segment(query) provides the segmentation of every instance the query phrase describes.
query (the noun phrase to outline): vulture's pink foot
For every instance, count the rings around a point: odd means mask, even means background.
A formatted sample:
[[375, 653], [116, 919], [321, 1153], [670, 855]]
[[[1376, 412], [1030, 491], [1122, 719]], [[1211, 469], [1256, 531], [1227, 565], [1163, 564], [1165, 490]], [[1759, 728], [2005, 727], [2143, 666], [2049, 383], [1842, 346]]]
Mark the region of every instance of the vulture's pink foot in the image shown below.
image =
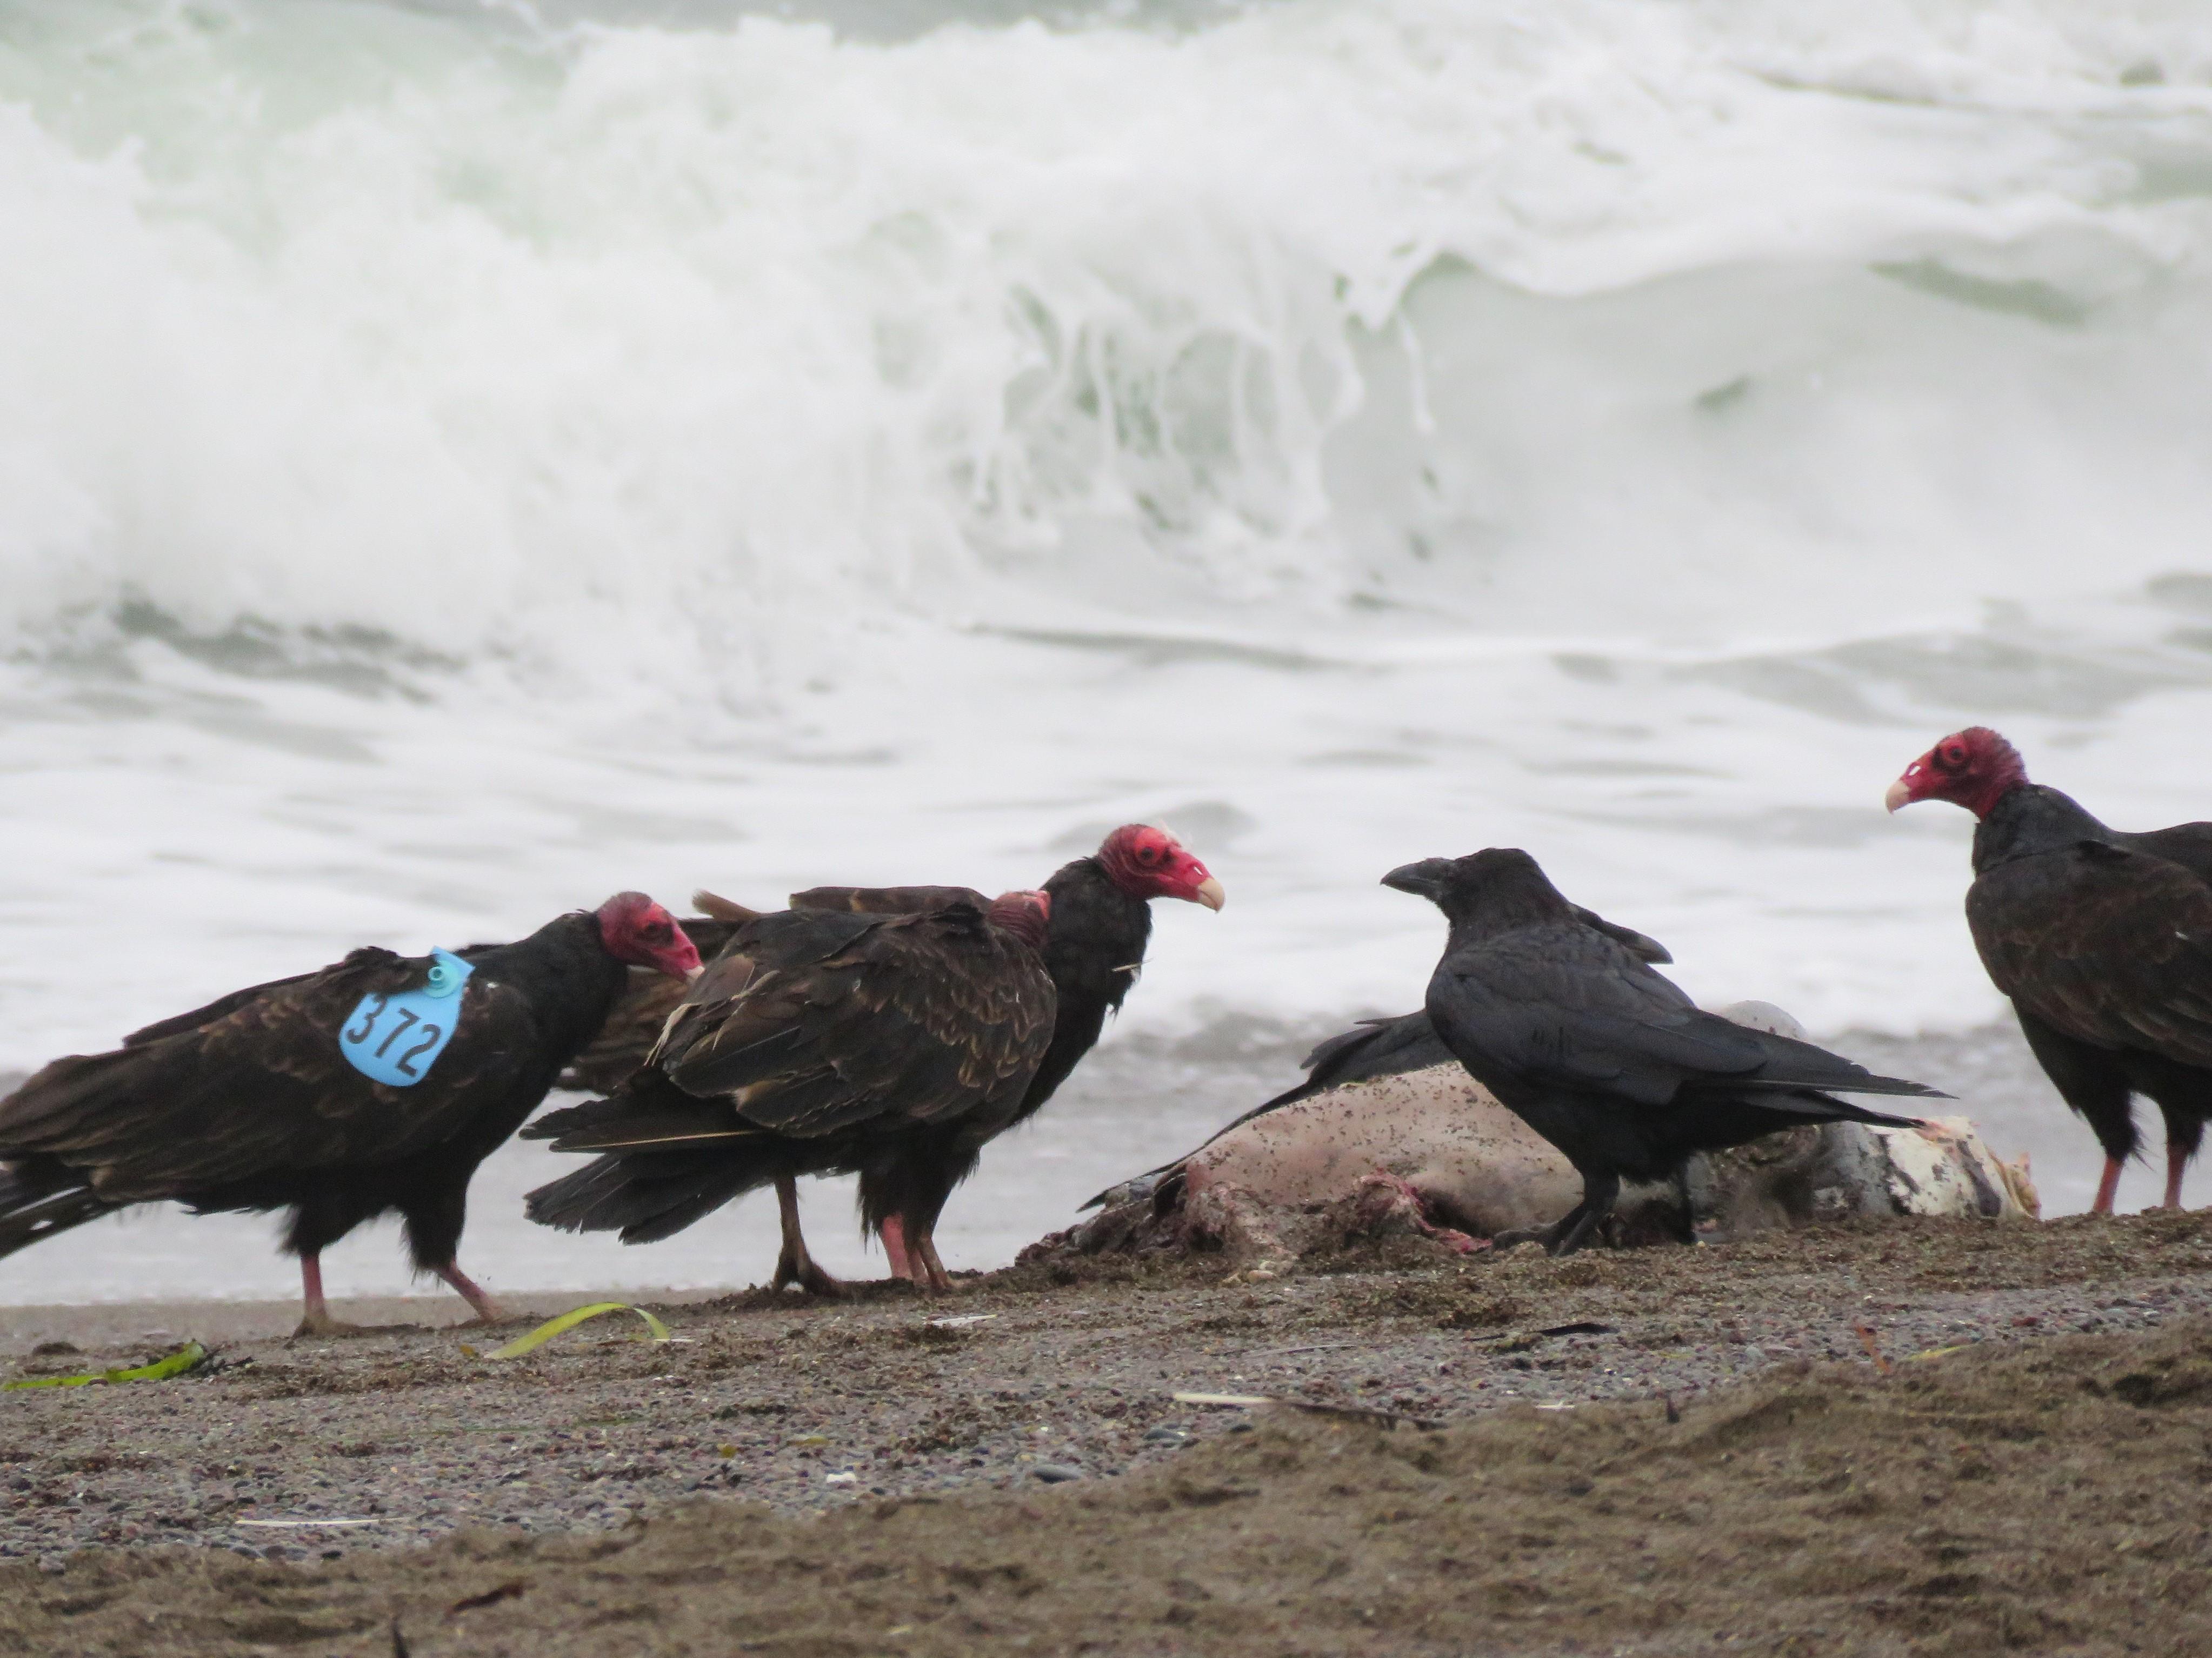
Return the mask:
[[352, 1335], [362, 1333], [362, 1327], [334, 1319], [328, 1312], [320, 1272], [319, 1254], [307, 1254], [301, 1256], [303, 1297], [303, 1316], [293, 1337]]
[[509, 1321], [512, 1316], [460, 1270], [456, 1263], [449, 1262], [434, 1269], [437, 1275], [466, 1301], [477, 1316], [459, 1327], [472, 1327], [493, 1325]]
[[293, 1333], [293, 1338], [349, 1336], [363, 1333], [365, 1327], [335, 1319], [325, 1309], [313, 1309], [305, 1315]]

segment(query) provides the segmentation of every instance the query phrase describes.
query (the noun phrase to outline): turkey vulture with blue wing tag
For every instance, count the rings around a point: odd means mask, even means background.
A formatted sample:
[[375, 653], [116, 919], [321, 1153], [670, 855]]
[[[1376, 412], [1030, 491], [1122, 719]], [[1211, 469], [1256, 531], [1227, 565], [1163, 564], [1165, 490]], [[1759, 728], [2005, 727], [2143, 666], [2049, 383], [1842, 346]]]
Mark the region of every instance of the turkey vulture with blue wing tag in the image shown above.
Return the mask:
[[1450, 926], [1445, 950], [1430, 982], [1425, 1007], [1437, 1037], [1476, 1080], [1564, 1155], [1583, 1180], [1583, 1200], [1557, 1224], [1528, 1235], [1559, 1255], [1578, 1249], [1611, 1208], [1623, 1176], [1648, 1182], [1668, 1179], [1691, 1153], [1732, 1147], [1782, 1128], [1840, 1120], [1894, 1127], [1912, 1124], [1832, 1098], [1827, 1091], [1941, 1096], [1923, 1084], [1881, 1077], [1809, 1043], [1747, 1027], [1702, 1011], [1618, 938], [1591, 926], [1547, 878], [1533, 858], [1519, 849], [1492, 848], [1455, 859], [1433, 859], [1394, 869], [1382, 884], [1436, 902]]
[[2139, 1148], [2131, 1098], [2148, 1094], [2161, 1110], [2168, 1142], [2165, 1207], [2179, 1208], [2184, 1175], [2212, 1114], [2212, 823], [2197, 822], [2138, 834], [2112, 829], [2059, 790], [2029, 783], [2017, 749], [1993, 730], [1975, 726], [1948, 736], [1906, 768], [1885, 799], [1891, 812], [1920, 799], [1943, 799], [1965, 807], [1977, 817], [1966, 912], [1976, 947], [1996, 987], [2010, 999], [2030, 1047], [2066, 1103], [2088, 1123], [2106, 1156], [2093, 1212], [2110, 1214], [2121, 1169]]
[[402, 1216], [415, 1267], [442, 1278], [487, 1321], [500, 1312], [456, 1263], [469, 1184], [477, 1166], [537, 1108], [564, 1066], [597, 1035], [635, 963], [684, 981], [700, 971], [697, 950], [669, 913], [634, 891], [556, 920], [520, 942], [411, 958], [370, 947], [319, 972], [252, 987], [135, 1033], [113, 1052], [54, 1060], [0, 1103], [0, 1256], [131, 1204], [173, 1199], [198, 1212], [292, 1210], [284, 1248], [301, 1257], [305, 1306], [301, 1333], [335, 1332], [321, 1286], [319, 1254], [363, 1221], [392, 1211]]
[[550, 1113], [524, 1132], [561, 1150], [602, 1153], [593, 1163], [529, 1194], [530, 1218], [568, 1230], [619, 1230], [627, 1243], [664, 1239], [746, 1192], [770, 1184], [777, 1190], [784, 1237], [774, 1282], [833, 1295], [842, 1286], [812, 1262], [799, 1224], [795, 1181], [799, 1175], [858, 1173], [864, 1227], [880, 1235], [896, 1216], [924, 1288], [949, 1289], [933, 1230], [951, 1189], [975, 1167], [982, 1145], [1018, 1119], [1053, 1037], [1056, 995], [1042, 960], [1049, 902], [1042, 892], [1011, 892], [984, 906], [962, 897], [910, 914], [801, 908], [763, 914], [743, 926], [672, 1013], [647, 1060], [606, 1098]]

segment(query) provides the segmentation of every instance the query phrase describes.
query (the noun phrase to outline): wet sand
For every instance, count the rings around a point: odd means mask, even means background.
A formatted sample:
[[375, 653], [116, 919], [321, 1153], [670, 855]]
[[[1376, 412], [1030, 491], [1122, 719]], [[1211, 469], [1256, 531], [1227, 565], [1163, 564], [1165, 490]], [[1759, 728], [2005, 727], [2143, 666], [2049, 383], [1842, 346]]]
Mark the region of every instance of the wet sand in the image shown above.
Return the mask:
[[[754, 1294], [667, 1306], [678, 1343], [639, 1344], [611, 1316], [519, 1361], [490, 1362], [485, 1332], [410, 1327], [343, 1339], [286, 1339], [289, 1307], [164, 1308], [158, 1338], [129, 1330], [154, 1309], [21, 1309], [7, 1315], [15, 1374], [133, 1362], [187, 1334], [220, 1345], [204, 1373], [167, 1383], [12, 1393], [1, 1404], [0, 1637], [30, 1653], [387, 1652], [395, 1614], [413, 1652], [1613, 1652], [2207, 1649], [2197, 1566], [2212, 1515], [2203, 1448], [2212, 1422], [2212, 1213], [2026, 1224], [1918, 1220], [1551, 1261], [1530, 1248], [1462, 1260], [1421, 1240], [1396, 1240], [1255, 1284], [1206, 1260], [1018, 1266], [932, 1303], [887, 1284], [834, 1304]], [[1193, 1406], [1175, 1393], [1252, 1393], [1411, 1418], [1387, 1433], [1371, 1418]]]

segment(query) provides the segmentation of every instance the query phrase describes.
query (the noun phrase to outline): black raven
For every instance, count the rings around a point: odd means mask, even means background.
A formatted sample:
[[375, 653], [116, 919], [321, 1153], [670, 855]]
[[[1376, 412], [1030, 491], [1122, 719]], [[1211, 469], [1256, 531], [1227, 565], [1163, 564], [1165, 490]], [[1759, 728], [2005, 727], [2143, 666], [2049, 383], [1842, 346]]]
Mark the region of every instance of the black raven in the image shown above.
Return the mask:
[[1429, 985], [1425, 1010], [1438, 1036], [1473, 1077], [1565, 1156], [1583, 1179], [1583, 1201], [1553, 1226], [1498, 1241], [1538, 1240], [1559, 1256], [1578, 1249], [1611, 1208], [1622, 1179], [1666, 1181], [1691, 1153], [1730, 1147], [1783, 1128], [1840, 1119], [1894, 1127], [1914, 1124], [1831, 1098], [1824, 1090], [1943, 1097], [1923, 1084], [1881, 1077], [1808, 1043], [1749, 1029], [1703, 1011], [1619, 940], [1589, 926], [1523, 850], [1493, 847], [1458, 859], [1431, 859], [1392, 870], [1382, 884], [1436, 902], [1450, 926], [1445, 950]]
[[[1455, 1057], [1437, 1035], [1425, 1010], [1394, 1017], [1366, 1019], [1316, 1045], [1300, 1063], [1307, 1076], [1303, 1082], [1272, 1097], [1223, 1126], [1192, 1152], [1091, 1197], [1081, 1207], [1086, 1210], [1129, 1199], [1121, 1193], [1154, 1194], [1179, 1176], [1190, 1157], [1255, 1119], [1339, 1087], [1455, 1063]], [[1573, 913], [1586, 925], [1620, 942], [1640, 960], [1664, 964], [1672, 962], [1671, 955], [1656, 939], [1577, 906]]]
[[[1437, 1037], [1425, 1010], [1388, 1018], [1368, 1019], [1318, 1044], [1301, 1063], [1308, 1076], [1303, 1083], [1267, 1101], [1218, 1131], [1213, 1139], [1258, 1116], [1344, 1084], [1408, 1072], [1451, 1062], [1454, 1056]], [[1673, 957], [1659, 942], [1635, 930], [1613, 923], [1580, 906], [1570, 907], [1581, 923], [1618, 941], [1641, 962], [1669, 964]]]

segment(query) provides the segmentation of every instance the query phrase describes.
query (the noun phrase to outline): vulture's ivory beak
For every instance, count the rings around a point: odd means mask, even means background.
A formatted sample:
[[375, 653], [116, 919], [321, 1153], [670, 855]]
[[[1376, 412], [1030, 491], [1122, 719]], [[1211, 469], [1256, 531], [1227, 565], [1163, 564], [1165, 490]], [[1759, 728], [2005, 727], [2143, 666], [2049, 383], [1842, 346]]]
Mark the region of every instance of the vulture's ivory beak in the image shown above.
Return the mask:
[[1195, 901], [1217, 912], [1222, 909], [1225, 902], [1225, 890], [1218, 878], [1209, 877], [1195, 889], [1194, 895]]
[[1884, 795], [1884, 803], [1887, 811], [1893, 814], [1904, 806], [1912, 803], [1913, 798], [1909, 784], [1904, 777], [1900, 777], [1891, 784]]

